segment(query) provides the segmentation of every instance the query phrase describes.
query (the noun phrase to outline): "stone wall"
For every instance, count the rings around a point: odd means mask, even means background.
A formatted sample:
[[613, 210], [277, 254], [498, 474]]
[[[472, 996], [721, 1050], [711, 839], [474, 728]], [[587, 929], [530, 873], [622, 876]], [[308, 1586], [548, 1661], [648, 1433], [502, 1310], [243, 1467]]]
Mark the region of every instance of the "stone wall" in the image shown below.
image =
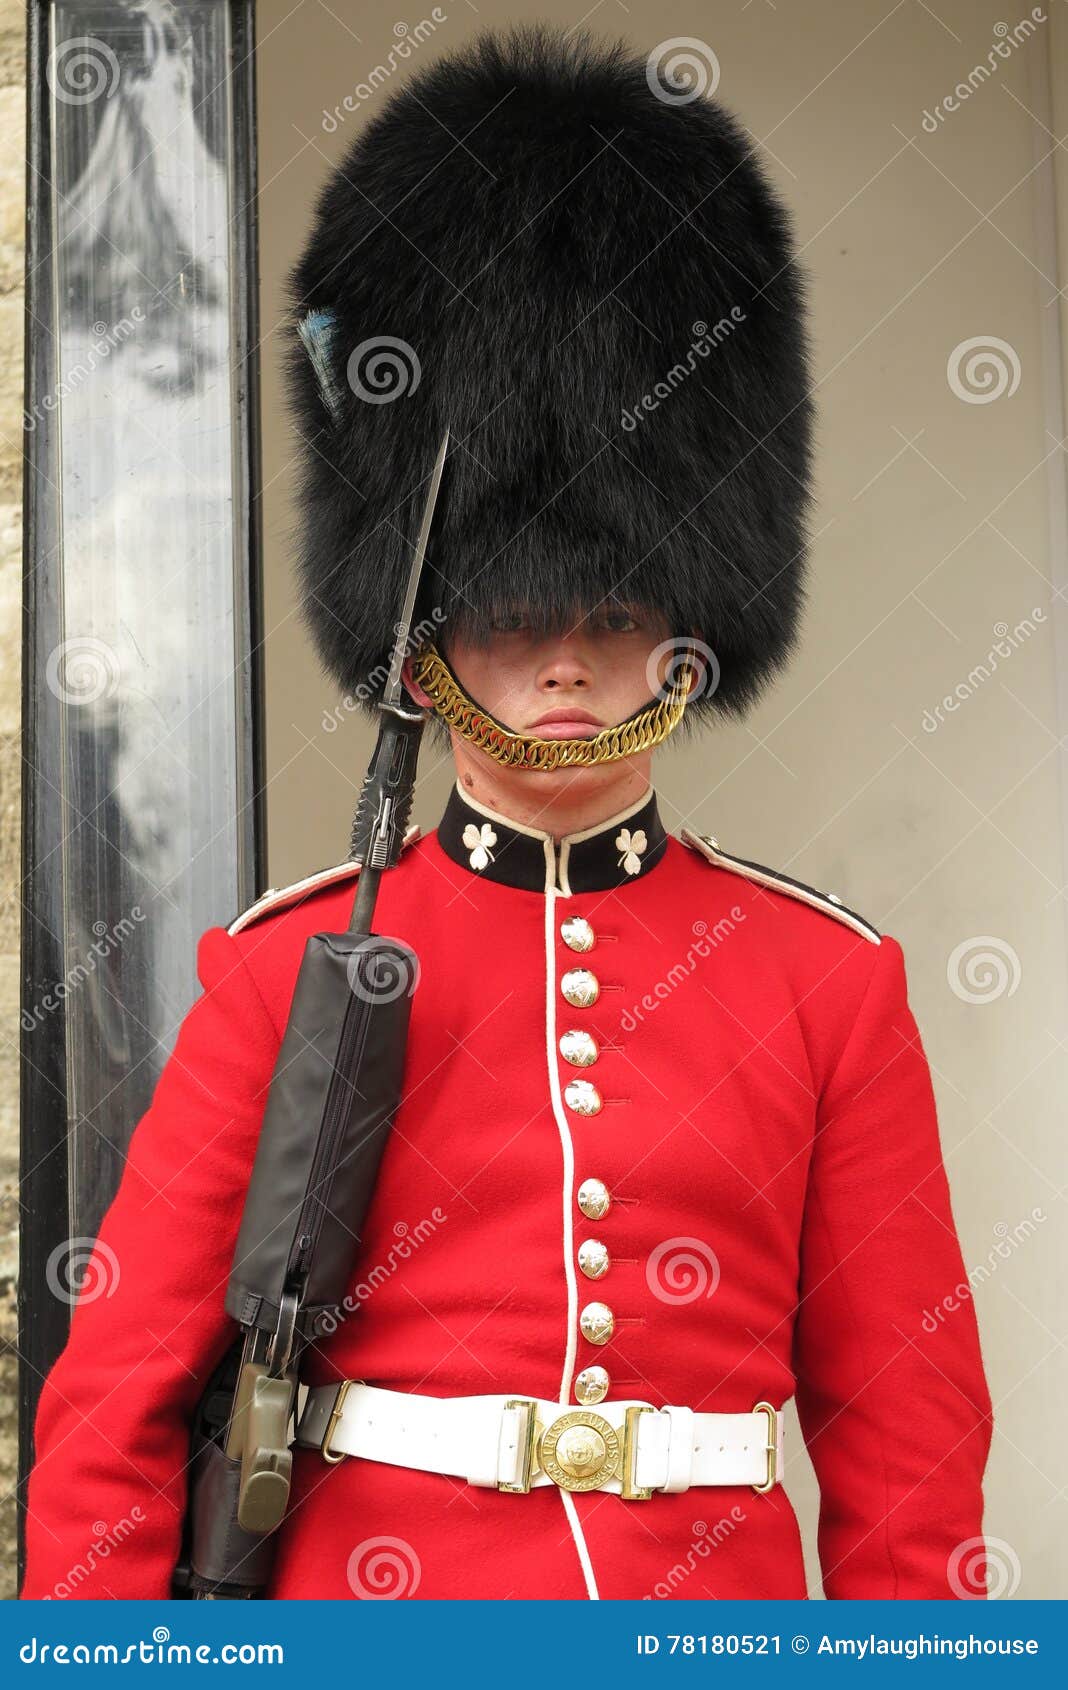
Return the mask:
[[17, 1374], [15, 1284], [17, 1264], [19, 915], [21, 724], [21, 540], [25, 158], [25, 6], [17, 0], [0, 0], [0, 1600], [16, 1595]]

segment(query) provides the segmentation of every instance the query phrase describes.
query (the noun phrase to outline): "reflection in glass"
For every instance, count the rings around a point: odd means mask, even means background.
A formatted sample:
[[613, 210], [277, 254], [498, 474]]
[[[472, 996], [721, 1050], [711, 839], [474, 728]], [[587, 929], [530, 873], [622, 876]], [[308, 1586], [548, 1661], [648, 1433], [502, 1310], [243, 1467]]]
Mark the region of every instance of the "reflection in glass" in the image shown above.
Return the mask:
[[[61, 637], [48, 665], [47, 684], [59, 702], [65, 990], [67, 1026], [71, 1238], [92, 1238], [116, 1184], [131, 1131], [146, 1108], [185, 1011], [196, 996], [195, 941], [205, 927], [228, 920], [238, 907], [237, 668], [240, 630], [235, 621], [235, 430], [231, 336], [229, 7], [213, 1], [167, 4], [55, 5], [48, 66], [53, 147], [53, 252], [57, 390], [40, 401], [56, 426], [61, 574]], [[157, 1198], [162, 1229], [179, 1220], [165, 1192]]]

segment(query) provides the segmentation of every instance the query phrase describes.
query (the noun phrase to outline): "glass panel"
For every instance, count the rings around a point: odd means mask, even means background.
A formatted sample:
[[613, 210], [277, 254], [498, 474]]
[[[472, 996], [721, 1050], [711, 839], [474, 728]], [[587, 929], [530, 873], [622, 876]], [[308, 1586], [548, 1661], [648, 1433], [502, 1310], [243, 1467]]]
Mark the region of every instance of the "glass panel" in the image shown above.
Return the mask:
[[231, 918], [238, 906], [238, 652], [244, 635], [235, 611], [235, 574], [246, 540], [235, 518], [235, 418], [229, 184], [232, 178], [229, 7], [218, 0], [53, 6], [47, 74], [52, 142], [52, 246], [56, 390], [38, 401], [54, 414], [60, 559], [60, 634], [44, 678], [58, 705], [67, 1069], [71, 1240], [92, 1239], [118, 1179], [128, 1137], [147, 1104], [184, 1013], [197, 993], [195, 940], [205, 927]]

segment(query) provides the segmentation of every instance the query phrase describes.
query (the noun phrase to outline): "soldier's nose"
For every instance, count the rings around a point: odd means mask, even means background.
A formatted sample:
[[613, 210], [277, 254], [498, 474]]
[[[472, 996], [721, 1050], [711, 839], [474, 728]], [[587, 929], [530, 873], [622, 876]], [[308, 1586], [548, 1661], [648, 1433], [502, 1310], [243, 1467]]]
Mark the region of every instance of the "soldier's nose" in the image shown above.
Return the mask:
[[592, 679], [592, 673], [588, 662], [577, 649], [559, 648], [540, 665], [538, 683], [550, 687], [573, 686], [588, 686]]

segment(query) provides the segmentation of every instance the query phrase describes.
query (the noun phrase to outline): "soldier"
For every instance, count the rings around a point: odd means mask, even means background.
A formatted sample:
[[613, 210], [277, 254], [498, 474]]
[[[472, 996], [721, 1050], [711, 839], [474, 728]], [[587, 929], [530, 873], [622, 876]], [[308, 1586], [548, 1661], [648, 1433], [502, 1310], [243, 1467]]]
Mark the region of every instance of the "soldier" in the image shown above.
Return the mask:
[[[306, 615], [330, 672], [370, 711], [383, 677], [427, 469], [446, 423], [453, 436], [428, 557], [431, 611], [403, 673], [456, 772], [436, 829], [411, 828], [399, 863], [383, 876], [374, 925], [418, 952], [403, 1099], [383, 1159], [349, 1295], [303, 1361], [291, 1492], [268, 1595], [275, 1598], [798, 1598], [807, 1595], [797, 1522], [784, 1488], [783, 1406], [792, 1395], [821, 1489], [819, 1555], [829, 1598], [971, 1597], [992, 1411], [970, 1302], [929, 1333], [926, 1312], [963, 1278], [926, 1059], [909, 1005], [901, 945], [841, 903], [686, 826], [668, 831], [650, 770], [656, 745], [754, 703], [794, 647], [802, 593], [811, 422], [801, 284], [785, 213], [732, 118], [619, 48], [527, 30], [434, 62], [392, 97], [328, 182], [290, 288], [303, 326], [289, 362], [305, 451], [300, 562]], [[346, 861], [280, 889], [199, 940], [199, 997], [136, 1133], [96, 1249], [120, 1265], [113, 1296], [81, 1300], [37, 1411], [23, 1596], [165, 1597], [179, 1548], [191, 1412], [235, 1331], [222, 1305], [268, 1086], [307, 936], [346, 928], [360, 866]]]

